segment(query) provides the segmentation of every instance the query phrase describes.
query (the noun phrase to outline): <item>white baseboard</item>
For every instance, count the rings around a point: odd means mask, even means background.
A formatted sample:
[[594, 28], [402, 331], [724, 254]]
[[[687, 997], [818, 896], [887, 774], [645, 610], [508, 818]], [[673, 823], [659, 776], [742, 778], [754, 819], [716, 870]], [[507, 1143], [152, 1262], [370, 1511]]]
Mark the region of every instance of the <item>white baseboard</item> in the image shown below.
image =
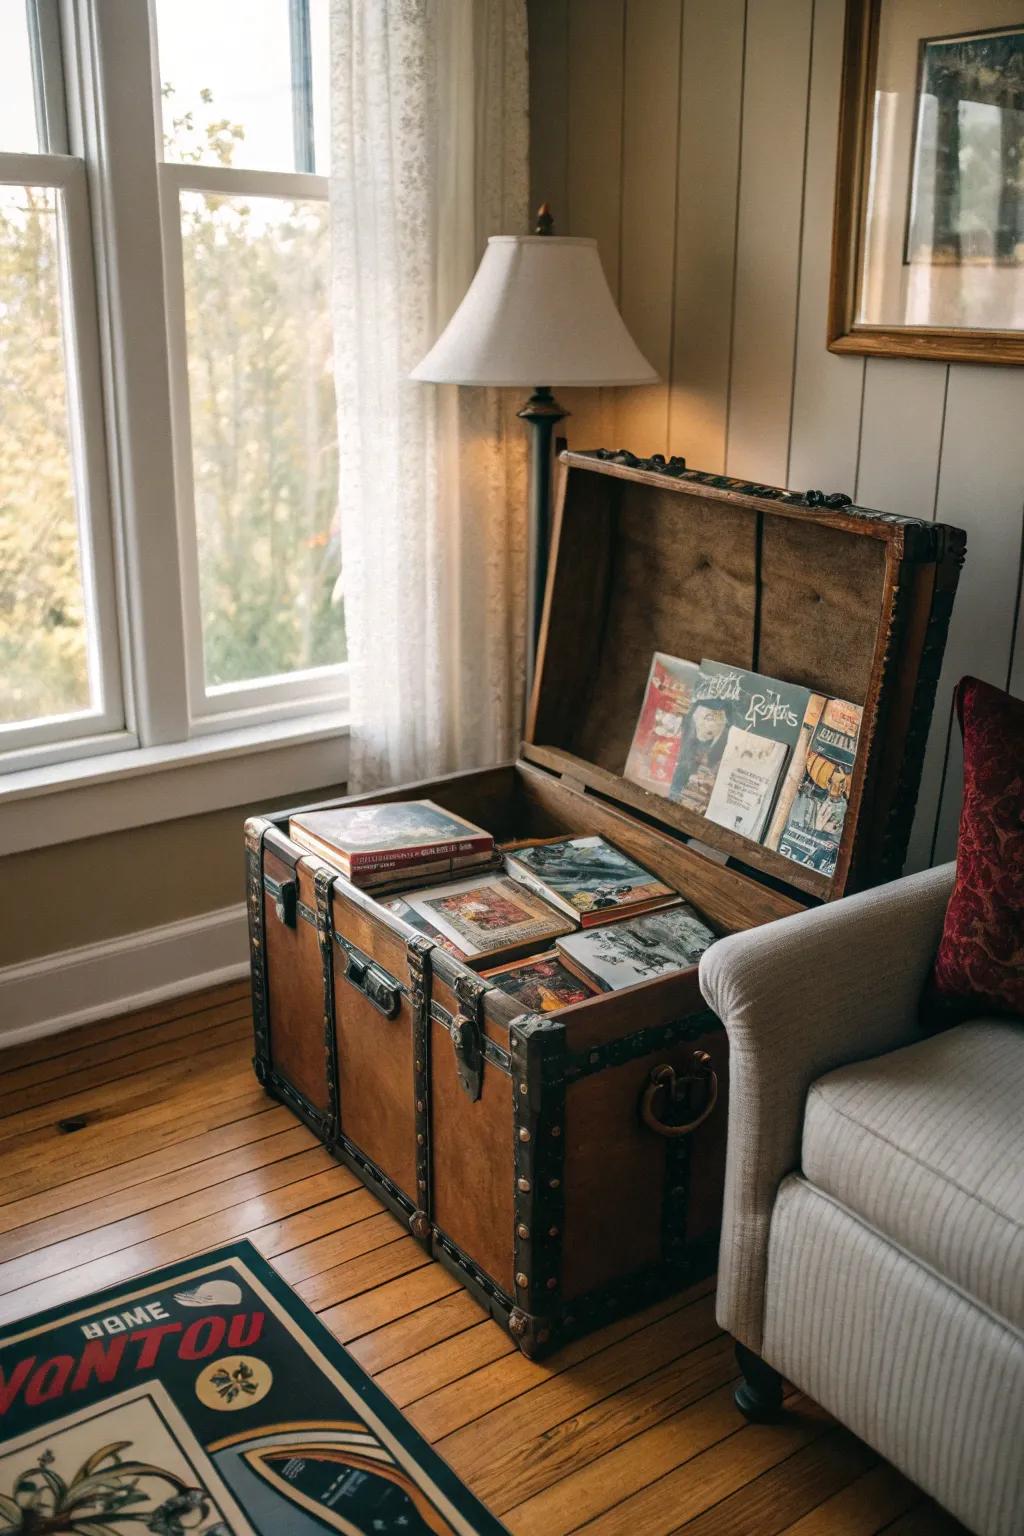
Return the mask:
[[243, 977], [249, 970], [245, 903], [235, 905], [118, 938], [55, 953], [21, 964], [0, 968], [0, 1047], [55, 1033], [101, 1018], [157, 1003], [177, 995]]

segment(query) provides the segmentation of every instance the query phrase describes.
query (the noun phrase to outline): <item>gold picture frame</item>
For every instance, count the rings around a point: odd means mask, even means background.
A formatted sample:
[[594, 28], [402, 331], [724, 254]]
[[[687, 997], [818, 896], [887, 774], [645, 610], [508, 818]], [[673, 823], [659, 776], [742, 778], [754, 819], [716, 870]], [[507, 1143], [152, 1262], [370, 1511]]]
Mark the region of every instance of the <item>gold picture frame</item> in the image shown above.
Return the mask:
[[[934, 245], [915, 262], [910, 231], [920, 225], [920, 187], [933, 201], [930, 217], [939, 222], [937, 188], [947, 189], [949, 158], [954, 155], [957, 198], [962, 197], [960, 135], [973, 110], [990, 145], [994, 111], [1000, 123], [1008, 100], [1014, 136], [1024, 120], [1024, 100], [1018, 108], [1018, 58], [1024, 58], [1024, 25], [1014, 19], [995, 27], [971, 26], [972, 13], [990, 20], [993, 6], [962, 0], [963, 29], [891, 40], [903, 17], [892, 20], [900, 0], [847, 0], [828, 320], [828, 348], [835, 353], [1005, 364], [1024, 364], [1024, 234], [1020, 223], [1024, 197], [1018, 178], [1012, 182], [1010, 256], [1006, 258], [1005, 191], [998, 198], [999, 226], [977, 238], [966, 256], [951, 256], [948, 237], [937, 259]], [[946, 55], [971, 60], [971, 49], [1010, 59], [1007, 92], [995, 102], [954, 99], [952, 148], [941, 140], [941, 115], [922, 91], [930, 80]], [[1009, 326], [948, 323], [954, 313], [970, 322], [984, 313], [1013, 320]], [[890, 91], [879, 88], [880, 54]], [[975, 206], [970, 208], [973, 225], [985, 225]], [[932, 155], [922, 178], [922, 155]], [[993, 77], [988, 56], [986, 82]]]

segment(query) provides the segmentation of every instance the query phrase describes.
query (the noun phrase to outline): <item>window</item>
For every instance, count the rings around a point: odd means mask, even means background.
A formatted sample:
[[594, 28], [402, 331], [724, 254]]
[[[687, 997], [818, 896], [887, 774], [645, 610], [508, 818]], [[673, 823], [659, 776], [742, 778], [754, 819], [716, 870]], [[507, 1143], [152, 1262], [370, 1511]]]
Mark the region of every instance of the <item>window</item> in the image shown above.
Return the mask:
[[327, 0], [153, 0], [116, 11], [95, 0], [1, 0], [0, 9], [0, 453], [0, 769], [137, 744], [150, 745], [335, 707], [344, 700], [346, 647], [340, 584], [336, 433], [331, 354], [327, 188]]

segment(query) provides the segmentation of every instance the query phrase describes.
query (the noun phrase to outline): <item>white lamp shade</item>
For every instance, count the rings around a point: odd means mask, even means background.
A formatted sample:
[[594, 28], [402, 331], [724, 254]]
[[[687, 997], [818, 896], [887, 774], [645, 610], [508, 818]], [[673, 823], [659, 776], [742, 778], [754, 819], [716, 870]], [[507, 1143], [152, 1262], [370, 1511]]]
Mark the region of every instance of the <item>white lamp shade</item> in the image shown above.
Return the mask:
[[611, 296], [594, 239], [551, 236], [492, 236], [464, 300], [429, 353], [412, 372], [412, 379], [431, 382], [497, 386], [608, 386], [649, 384], [658, 377], [632, 340]]

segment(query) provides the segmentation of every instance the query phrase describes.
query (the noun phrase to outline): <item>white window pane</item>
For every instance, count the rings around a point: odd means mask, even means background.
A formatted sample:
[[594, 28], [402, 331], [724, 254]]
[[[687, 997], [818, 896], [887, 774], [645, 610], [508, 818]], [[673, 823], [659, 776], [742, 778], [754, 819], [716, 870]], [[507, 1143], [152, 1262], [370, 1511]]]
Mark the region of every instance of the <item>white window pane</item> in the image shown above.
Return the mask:
[[95, 661], [90, 650], [69, 423], [62, 320], [61, 263], [57, 194], [50, 188], [0, 187], [0, 378], [4, 382], [0, 414], [0, 726], [72, 714], [98, 706]]
[[29, 33], [25, 0], [0, 0], [0, 152], [35, 152], [44, 147], [39, 144], [36, 119]]
[[[297, 148], [297, 114], [300, 142], [312, 110], [311, 97], [316, 89], [313, 134], [317, 162], [327, 153], [327, 0], [248, 0], [243, 7], [238, 0], [156, 0], [159, 76], [162, 99], [164, 154], [166, 160], [269, 170], [326, 171], [326, 164], [303, 163], [309, 156]], [[313, 68], [307, 73], [298, 39], [308, 39]]]
[[262, 197], [240, 198], [185, 191], [181, 196], [189, 392], [204, 664], [207, 689], [338, 664], [345, 659], [337, 516], [337, 450], [328, 302], [329, 260], [327, 203]]

